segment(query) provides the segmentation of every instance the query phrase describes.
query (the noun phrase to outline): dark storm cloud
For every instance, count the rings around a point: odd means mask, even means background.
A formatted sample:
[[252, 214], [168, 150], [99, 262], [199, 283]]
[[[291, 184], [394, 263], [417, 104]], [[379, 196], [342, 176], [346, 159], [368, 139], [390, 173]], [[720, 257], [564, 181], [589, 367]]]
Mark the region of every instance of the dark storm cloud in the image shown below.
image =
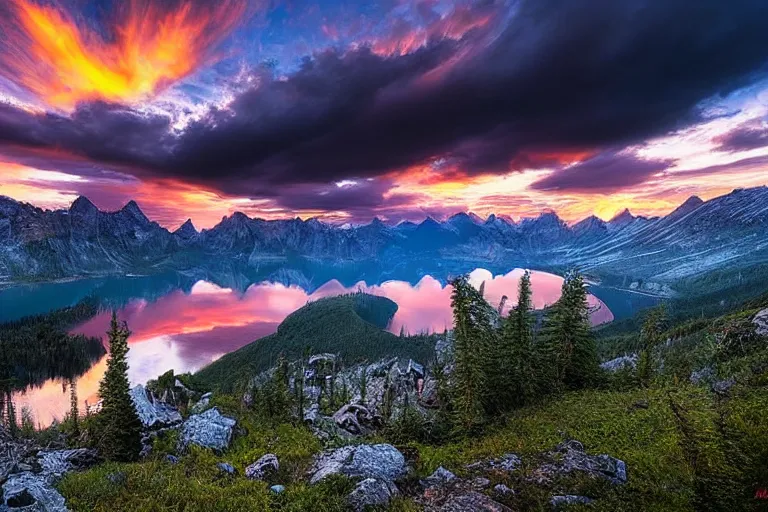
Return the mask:
[[[327, 183], [345, 178], [365, 179], [441, 156], [470, 172], [507, 172], [524, 155], [541, 152], [597, 150], [631, 144], [699, 120], [696, 105], [705, 98], [734, 89], [765, 69], [768, 52], [768, 3], [763, 0], [628, 0], [523, 0], [515, 4], [505, 26], [471, 30], [461, 41], [436, 40], [415, 53], [383, 58], [364, 47], [344, 53], [328, 51], [307, 59], [298, 71], [287, 77], [260, 76], [259, 85], [237, 97], [228, 110], [213, 110], [178, 135], [170, 135], [168, 119], [104, 104], [82, 105], [71, 118], [29, 115], [4, 106], [0, 112], [0, 142], [42, 147], [58, 146], [101, 161], [132, 165], [157, 175], [186, 178], [230, 193], [261, 195], [276, 187], [305, 183]], [[606, 170], [594, 163], [564, 170], [538, 183], [537, 188], [565, 187], [600, 188], [590, 174]], [[615, 188], [641, 181], [664, 165], [646, 163], [626, 160], [629, 171], [608, 181]]]
[[664, 171], [674, 164], [675, 160], [648, 160], [640, 159], [636, 155], [628, 153], [617, 154], [612, 152], [607, 152], [588, 159], [579, 163], [554, 172], [548, 176], [532, 184], [531, 188], [541, 190], [583, 191], [596, 192], [609, 192], [645, 182], [649, 177]]
[[758, 122], [751, 122], [738, 127], [731, 131], [719, 137], [714, 141], [719, 144], [717, 150], [723, 152], [732, 152], [745, 151], [768, 146], [768, 127]]

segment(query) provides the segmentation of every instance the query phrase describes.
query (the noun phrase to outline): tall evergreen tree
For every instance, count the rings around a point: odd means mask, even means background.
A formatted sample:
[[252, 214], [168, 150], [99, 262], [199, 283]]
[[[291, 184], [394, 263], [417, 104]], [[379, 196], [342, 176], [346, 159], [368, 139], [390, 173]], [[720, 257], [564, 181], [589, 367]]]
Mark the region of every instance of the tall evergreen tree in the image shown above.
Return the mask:
[[572, 389], [584, 387], [594, 383], [599, 374], [599, 363], [595, 341], [591, 329], [586, 287], [583, 278], [576, 270], [568, 273], [563, 283], [561, 296], [548, 314], [545, 329], [545, 349], [552, 371], [553, 385], [562, 385]]
[[79, 412], [77, 392], [76, 383], [75, 379], [70, 379], [69, 385], [70, 389], [70, 412], [71, 428], [70, 432], [72, 437], [76, 439], [80, 436], [79, 419]]
[[466, 276], [460, 276], [451, 282], [453, 289], [451, 300], [454, 318], [454, 351], [455, 357], [453, 410], [456, 417], [455, 422], [456, 427], [469, 431], [474, 430], [485, 421], [485, 412], [483, 401], [486, 383], [486, 374], [484, 366], [485, 353], [483, 335], [477, 308], [477, 293], [468, 281]]
[[99, 415], [100, 437], [100, 444], [103, 454], [107, 459], [119, 461], [132, 461], [137, 459], [141, 448], [141, 423], [129, 393], [130, 389], [127, 373], [128, 369], [127, 359], [129, 330], [125, 323], [120, 324], [113, 312], [110, 328], [107, 334], [109, 339], [110, 353], [107, 363], [107, 369], [100, 384], [99, 393], [102, 403], [102, 409]]
[[537, 383], [539, 378], [536, 371], [536, 348], [533, 342], [534, 318], [532, 311], [532, 301], [531, 276], [530, 272], [526, 271], [519, 281], [517, 304], [505, 320], [502, 328], [503, 352], [500, 358], [503, 362], [506, 370], [503, 374], [502, 388], [506, 390], [508, 405], [518, 406], [528, 403], [536, 396], [538, 389]]
[[650, 310], [646, 316], [640, 334], [641, 349], [638, 360], [637, 369], [637, 378], [640, 384], [645, 387], [649, 386], [653, 375], [655, 371], [655, 363], [653, 357], [653, 350], [662, 340], [662, 335], [667, 327], [667, 320], [666, 305], [662, 304]]

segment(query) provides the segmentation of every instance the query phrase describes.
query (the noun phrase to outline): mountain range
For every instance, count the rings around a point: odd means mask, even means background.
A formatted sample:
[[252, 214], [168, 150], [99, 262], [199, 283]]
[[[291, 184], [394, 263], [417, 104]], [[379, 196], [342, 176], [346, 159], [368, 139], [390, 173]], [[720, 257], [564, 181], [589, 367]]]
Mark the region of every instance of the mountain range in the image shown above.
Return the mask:
[[310, 265], [327, 265], [337, 269], [351, 266], [379, 268], [384, 276], [403, 266], [426, 272], [440, 267], [445, 273], [465, 271], [480, 265], [493, 270], [520, 267], [554, 270], [577, 266], [596, 279], [604, 279], [621, 286], [662, 291], [677, 280], [719, 270], [743, 269], [768, 261], [768, 186], [737, 190], [705, 202], [694, 195], [667, 216], [651, 218], [635, 216], [626, 210], [607, 222], [593, 216], [569, 226], [552, 211], [516, 222], [502, 215], [490, 215], [486, 220], [469, 213], [459, 213], [441, 222], [429, 217], [420, 223], [404, 222], [392, 227], [377, 218], [366, 226], [330, 225], [316, 219], [264, 220], [236, 212], [211, 229], [198, 231], [189, 220], [173, 233], [148, 218], [133, 200], [117, 212], [102, 212], [84, 196], [77, 199], [68, 210], [48, 211], [0, 195], [0, 281], [9, 282], [118, 274], [148, 274], [170, 270], [193, 272], [225, 266], [247, 273], [268, 264], [285, 272]]

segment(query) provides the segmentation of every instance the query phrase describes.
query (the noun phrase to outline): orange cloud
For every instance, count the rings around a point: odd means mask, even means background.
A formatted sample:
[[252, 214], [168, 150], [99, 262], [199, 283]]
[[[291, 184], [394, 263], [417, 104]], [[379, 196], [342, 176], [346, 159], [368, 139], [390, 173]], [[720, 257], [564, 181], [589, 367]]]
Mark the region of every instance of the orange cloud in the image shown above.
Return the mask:
[[134, 102], [147, 97], [192, 73], [197, 67], [213, 58], [212, 50], [232, 31], [245, 14], [245, 4], [240, 0], [224, 0], [206, 5], [206, 9], [196, 8], [187, 2], [174, 11], [164, 11], [158, 4], [143, 0], [127, 0], [119, 14], [113, 39], [106, 40], [94, 30], [79, 26], [63, 9], [53, 6], [41, 6], [29, 0], [12, 0], [17, 19], [7, 22], [7, 46], [12, 49], [2, 58], [4, 64], [25, 87], [51, 106], [66, 109], [72, 108], [78, 101], [100, 99], [109, 101]]

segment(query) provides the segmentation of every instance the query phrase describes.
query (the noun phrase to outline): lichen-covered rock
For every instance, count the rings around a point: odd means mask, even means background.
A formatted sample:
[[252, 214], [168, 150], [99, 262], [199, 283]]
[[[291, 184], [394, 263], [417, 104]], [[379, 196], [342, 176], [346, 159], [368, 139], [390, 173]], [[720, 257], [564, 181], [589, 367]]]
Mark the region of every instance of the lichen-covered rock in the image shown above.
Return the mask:
[[428, 507], [427, 511], [444, 512], [513, 512], [510, 508], [493, 500], [484, 494], [474, 491], [469, 491], [465, 493], [452, 495], [438, 507]]
[[720, 395], [726, 395], [730, 390], [736, 383], [736, 380], [732, 377], [726, 380], [718, 381], [714, 382], [711, 387], [712, 391]]
[[544, 464], [534, 472], [534, 481], [544, 482], [552, 480], [555, 476], [566, 474], [577, 471], [586, 473], [596, 477], [604, 478], [615, 484], [624, 484], [627, 480], [626, 464], [621, 460], [604, 454], [598, 455], [590, 455], [585, 452], [582, 444], [574, 439], [558, 445], [556, 452], [550, 453], [549, 456], [552, 462]]
[[167, 426], [176, 424], [182, 422], [182, 417], [178, 410], [171, 406], [163, 402], [155, 400], [147, 390], [142, 385], [138, 385], [131, 390], [130, 394], [138, 415], [142, 423], [145, 428], [154, 428]]
[[580, 504], [590, 504], [593, 500], [589, 498], [584, 496], [574, 495], [556, 495], [551, 498], [550, 503], [552, 507], [557, 508], [565, 505]]
[[758, 312], [755, 316], [752, 321], [755, 326], [755, 332], [759, 335], [768, 337], [768, 307]]
[[429, 488], [445, 484], [454, 480], [457, 478], [453, 473], [446, 469], [441, 466], [430, 475], [431, 476], [425, 478], [420, 481], [420, 484], [425, 488]]
[[52, 479], [41, 474], [22, 473], [10, 476], [3, 486], [3, 504], [12, 510], [24, 507], [30, 507], [23, 510], [45, 512], [68, 512], [64, 498], [53, 486]]
[[263, 480], [278, 472], [279, 468], [279, 462], [277, 456], [273, 454], [265, 454], [254, 463], [248, 466], [245, 471], [246, 477], [252, 480]]
[[179, 445], [180, 450], [186, 449], [191, 443], [202, 447], [220, 451], [228, 447], [231, 441], [232, 433], [233, 429], [236, 424], [236, 420], [222, 415], [215, 406], [200, 414], [190, 416], [182, 425], [180, 430]]
[[614, 359], [605, 362], [600, 365], [601, 368], [611, 373], [614, 373], [624, 369], [631, 370], [635, 369], [637, 364], [638, 358], [637, 354], [631, 354], [618, 357]]
[[406, 476], [407, 470], [404, 456], [395, 448], [388, 444], [345, 446], [338, 449], [324, 452], [317, 457], [311, 471], [310, 483], [314, 484], [333, 474], [342, 474], [350, 477], [371, 478], [393, 481]]
[[38, 453], [38, 459], [44, 475], [57, 478], [62, 476], [69, 471], [84, 469], [99, 462], [100, 460], [97, 450], [83, 448], [78, 449], [64, 450], [42, 451]]
[[392, 481], [373, 478], [367, 478], [358, 482], [352, 492], [347, 496], [347, 501], [351, 509], [357, 512], [363, 512], [368, 507], [382, 507], [388, 505], [392, 498], [400, 492]]

